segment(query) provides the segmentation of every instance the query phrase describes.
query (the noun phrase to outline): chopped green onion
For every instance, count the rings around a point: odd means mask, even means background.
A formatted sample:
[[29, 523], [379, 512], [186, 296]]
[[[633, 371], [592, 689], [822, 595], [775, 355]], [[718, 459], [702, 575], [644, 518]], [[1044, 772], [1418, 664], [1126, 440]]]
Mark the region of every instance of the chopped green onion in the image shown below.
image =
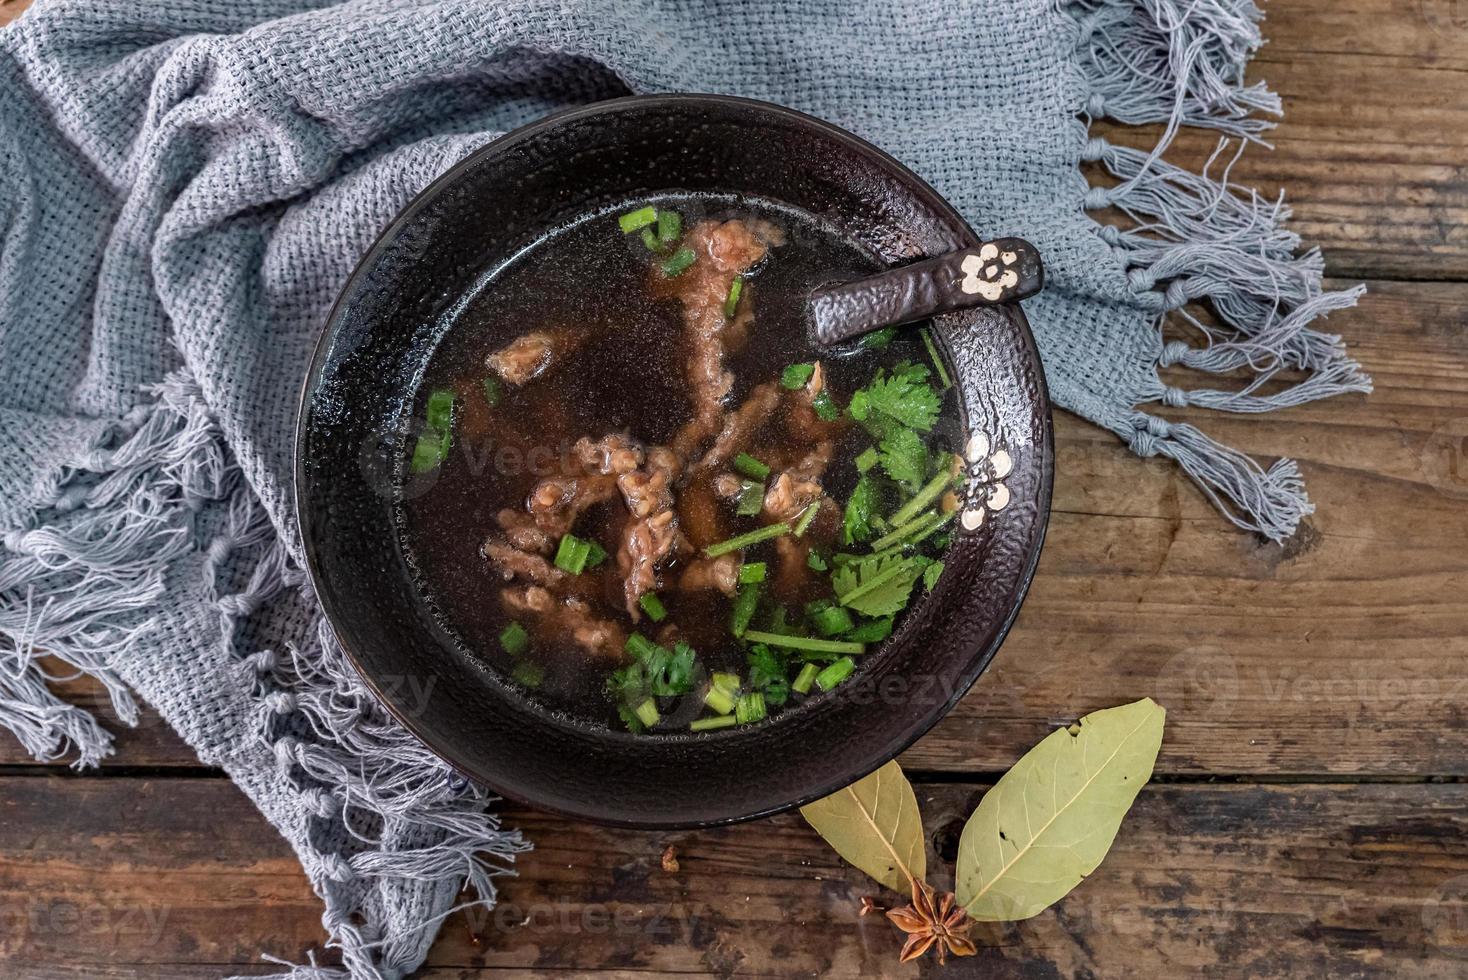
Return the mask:
[[742, 276], [736, 276], [732, 282], [723, 307], [723, 313], [726, 318], [732, 318], [737, 310], [738, 303], [741, 295], [744, 281]]
[[[917, 533], [881, 550], [865, 556], [849, 556], [856, 560], [867, 560], [878, 559], [902, 552], [913, 548], [948, 525], [956, 517], [956, 511], [942, 516], [936, 522], [928, 523], [914, 520], [907, 530], [910, 535], [914, 529]], [[944, 536], [934, 539], [936, 545]], [[946, 544], [938, 545], [940, 550], [946, 548]], [[922, 524], [919, 528], [911, 527]]]
[[855, 669], [855, 663], [848, 657], [844, 657], [826, 666], [815, 677], [815, 684], [823, 691], [828, 691], [843, 681], [852, 674]]
[[689, 726], [691, 731], [696, 732], [714, 730], [733, 726], [738, 722], [733, 714], [725, 714], [725, 715], [695, 720]]
[[645, 659], [658, 649], [657, 645], [639, 633], [633, 633], [628, 636], [623, 648], [634, 657], [639, 660]]
[[633, 709], [636, 716], [644, 726], [653, 727], [661, 720], [656, 704], [652, 698], [646, 698]]
[[666, 259], [661, 262], [659, 267], [663, 277], [672, 278], [681, 274], [694, 264], [696, 260], [696, 253], [689, 247], [683, 246]]
[[869, 447], [855, 458], [855, 465], [859, 473], [865, 473], [873, 467], [878, 461], [880, 457], [878, 450], [874, 447]]
[[802, 694], [808, 694], [813, 683], [821, 669], [816, 663], [805, 663], [791, 685], [792, 690]]
[[439, 389], [430, 393], [426, 405], [426, 431], [418, 437], [410, 464], [411, 472], [420, 473], [436, 468], [447, 456], [452, 444], [452, 425], [455, 396], [450, 389]]
[[537, 688], [543, 682], [544, 674], [542, 665], [529, 661], [521, 661], [514, 669], [511, 676], [513, 680], [527, 688]]
[[811, 403], [812, 408], [819, 419], [826, 422], [834, 421], [839, 417], [840, 413], [831, 398], [828, 391], [824, 388], [812, 398]]
[[888, 346], [896, 335], [896, 327], [889, 326], [867, 334], [857, 343], [862, 349], [879, 349]]
[[876, 643], [886, 639], [891, 633], [893, 625], [893, 617], [889, 616], [863, 623], [848, 632], [844, 638], [865, 643]]
[[658, 215], [656, 208], [650, 205], [624, 214], [619, 217], [619, 225], [623, 233], [630, 233], [653, 224], [657, 221]]
[[855, 624], [850, 614], [846, 609], [839, 606], [831, 606], [821, 610], [812, 617], [812, 622], [817, 632], [826, 637], [831, 637], [852, 630]]
[[648, 592], [642, 595], [639, 600], [639, 605], [654, 623], [662, 622], [667, 616], [666, 608], [656, 593]]
[[774, 523], [709, 546], [704, 549], [704, 554], [708, 557], [715, 557], [791, 533], [791, 526], [785, 522]]
[[767, 564], [763, 562], [748, 562], [741, 565], [738, 576], [738, 580], [740, 584], [756, 583], [765, 581], [767, 576]]
[[591, 542], [569, 533], [562, 536], [554, 560], [555, 566], [570, 574], [579, 575], [585, 568], [591, 554]]
[[652, 227], [644, 227], [641, 232], [641, 239], [646, 249], [650, 252], [658, 253], [663, 250], [662, 245]]
[[819, 510], [823, 501], [819, 499], [810, 504], [798, 518], [793, 529], [793, 534], [797, 537], [803, 536], [810, 526]]
[[781, 385], [788, 390], [795, 390], [804, 386], [813, 374], [815, 367], [813, 363], [798, 363], [787, 366], [781, 374]]
[[740, 588], [731, 616], [731, 631], [735, 637], [744, 636], [756, 610], [762, 588], [760, 583], [747, 583]]
[[921, 488], [915, 496], [890, 517], [890, 523], [894, 526], [902, 525], [939, 497], [954, 481], [955, 475], [945, 467], [942, 471]]
[[829, 566], [825, 559], [816, 550], [811, 550], [807, 556], [807, 566], [814, 571], [823, 572], [828, 570]]
[[873, 549], [879, 551], [929, 529], [942, 517], [935, 511], [928, 511], [905, 523], [897, 526], [886, 534], [872, 542]]
[[704, 704], [720, 715], [727, 715], [735, 709], [735, 695], [716, 686], [711, 686], [705, 695]]
[[738, 724], [748, 724], [764, 719], [768, 713], [763, 693], [751, 692], [740, 696], [735, 705], [735, 719]]
[[747, 629], [742, 636], [746, 641], [764, 643], [768, 645], [821, 653], [848, 654], [861, 654], [866, 650], [862, 643], [847, 641], [791, 636]]
[[737, 500], [736, 513], [741, 516], [757, 516], [763, 508], [765, 489], [764, 484], [748, 481], [744, 481], [741, 486]]
[[503, 386], [498, 378], [492, 375], [484, 378], [482, 385], [486, 402], [491, 407], [497, 407], [503, 396]]
[[924, 327], [920, 332], [924, 343], [942, 386], [941, 390], [946, 391], [954, 384], [938, 351], [930, 328]]
[[744, 452], [739, 452], [732, 461], [733, 468], [741, 474], [754, 480], [763, 481], [768, 477], [771, 471], [769, 466], [758, 459]]
[[608, 554], [604, 548], [597, 542], [593, 540], [587, 541], [588, 547], [588, 553], [585, 568], [595, 568], [599, 566], [608, 558]]
[[680, 214], [671, 210], [657, 212], [657, 235], [660, 242], [665, 246], [670, 245], [680, 237], [682, 229]]
[[711, 685], [732, 695], [737, 695], [741, 685], [740, 675], [734, 673], [724, 672], [713, 672], [711, 676]]
[[500, 632], [499, 640], [500, 644], [505, 651], [515, 656], [523, 654], [528, 647], [529, 641], [529, 634], [522, 625], [517, 622], [512, 622]]

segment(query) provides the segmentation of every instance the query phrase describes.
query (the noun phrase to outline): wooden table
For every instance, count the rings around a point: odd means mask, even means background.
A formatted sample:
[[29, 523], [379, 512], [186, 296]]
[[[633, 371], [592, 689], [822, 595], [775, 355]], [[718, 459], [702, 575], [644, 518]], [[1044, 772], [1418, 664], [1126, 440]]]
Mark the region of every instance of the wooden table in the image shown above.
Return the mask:
[[[981, 954], [952, 971], [954, 976], [1463, 976], [1468, 973], [1468, 382], [1468, 8], [1462, 0], [1314, 0], [1273, 6], [1256, 69], [1283, 94], [1287, 115], [1273, 153], [1251, 152], [1235, 174], [1269, 192], [1285, 186], [1296, 211], [1295, 228], [1325, 250], [1333, 283], [1369, 282], [1362, 307], [1331, 319], [1375, 378], [1377, 390], [1259, 417], [1180, 414], [1258, 456], [1300, 459], [1319, 510], [1283, 548], [1233, 531], [1171, 463], [1133, 458], [1113, 437], [1062, 413], [1056, 418], [1059, 464], [1050, 536], [1029, 602], [995, 665], [948, 718], [901, 759], [918, 786], [937, 856], [952, 858], [958, 824], [992, 780], [1053, 726], [1089, 710], [1152, 694], [1171, 710], [1156, 781], [1143, 792], [1106, 863], [1066, 901], [1026, 923], [978, 928]], [[288, 848], [232, 785], [149, 715], [99, 772], [32, 764], [12, 740], [0, 738], [0, 974], [18, 977], [201, 977], [257, 969], [260, 950], [297, 960], [323, 940], [319, 907]], [[795, 815], [704, 833], [613, 832], [510, 806], [506, 817], [539, 845], [504, 884], [498, 912], [446, 923], [422, 976], [463, 976], [494, 967], [518, 976], [915, 975], [895, 965], [896, 934], [881, 918], [854, 914], [872, 884], [839, 861]], [[1189, 135], [1172, 158], [1200, 164], [1213, 140]], [[663, 872], [658, 856], [676, 843], [682, 870]], [[1144, 146], [1150, 134], [1116, 129], [1109, 136]]]

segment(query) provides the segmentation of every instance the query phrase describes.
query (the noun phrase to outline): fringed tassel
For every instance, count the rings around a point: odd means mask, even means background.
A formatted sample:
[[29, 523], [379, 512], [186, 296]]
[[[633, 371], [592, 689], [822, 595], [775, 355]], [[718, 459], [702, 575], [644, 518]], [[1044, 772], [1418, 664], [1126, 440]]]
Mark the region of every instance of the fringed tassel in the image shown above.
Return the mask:
[[[1318, 318], [1355, 304], [1364, 288], [1327, 292], [1322, 289], [1323, 260], [1317, 249], [1298, 254], [1300, 238], [1284, 226], [1290, 214], [1282, 200], [1268, 200], [1231, 180], [1231, 170], [1245, 144], [1273, 124], [1251, 114], [1279, 112], [1279, 100], [1261, 85], [1243, 81], [1247, 61], [1262, 42], [1257, 25], [1263, 16], [1251, 0], [1078, 0], [1061, 5], [1078, 23], [1077, 56], [1091, 91], [1082, 113], [1132, 123], [1166, 122], [1163, 138], [1151, 152], [1122, 147], [1093, 136], [1082, 146], [1081, 159], [1101, 163], [1119, 184], [1089, 188], [1082, 203], [1087, 210], [1118, 209], [1133, 219], [1131, 228], [1098, 225], [1097, 232], [1123, 263], [1135, 302], [1157, 314], [1159, 368], [1176, 365], [1211, 374], [1249, 374], [1239, 390], [1177, 388], [1159, 379], [1137, 394], [1138, 401], [1248, 413], [1270, 411], [1346, 392], [1371, 390], [1370, 380], [1346, 352], [1340, 338], [1311, 328]], [[1173, 457], [1233, 522], [1277, 541], [1289, 536], [1311, 510], [1295, 463], [1282, 459], [1267, 469], [1196, 430], [1139, 412], [1116, 425], [1137, 453]], [[1200, 173], [1186, 171], [1160, 159], [1179, 126], [1205, 126], [1243, 139], [1230, 157], [1225, 137]], [[1205, 340], [1202, 346], [1161, 338], [1169, 314], [1191, 324]], [[1206, 322], [1186, 310], [1193, 303], [1206, 303], [1215, 316]], [[1286, 371], [1305, 375], [1285, 385], [1274, 385]]]
[[[224, 493], [224, 466], [210, 438], [210, 418], [196, 390], [174, 379], [168, 397], [132, 413], [106, 434], [99, 444], [65, 469], [68, 478], [55, 482], [52, 499], [41, 502], [29, 528], [12, 528], [4, 534], [0, 579], [0, 718], [37, 760], [51, 761], [76, 751], [75, 767], [91, 767], [111, 752], [111, 737], [93, 716], [56, 698], [48, 684], [82, 674], [93, 676], [107, 688], [115, 714], [128, 725], [137, 724], [137, 704], [112, 667], [154, 625], [146, 611], [164, 592], [163, 576], [170, 561], [192, 548], [190, 531], [178, 511], [179, 502], [190, 508]], [[72, 668], [70, 675], [51, 674], [39, 658], [48, 655]], [[147, 478], [159, 466], [170, 475], [164, 482]], [[65, 521], [45, 522], [67, 514]]]
[[1200, 487], [1211, 502], [1240, 528], [1260, 534], [1273, 541], [1280, 541], [1292, 535], [1300, 520], [1314, 511], [1295, 462], [1281, 458], [1266, 470], [1246, 455], [1213, 440], [1191, 425], [1172, 423], [1158, 417], [1138, 412], [1133, 419], [1135, 429], [1128, 443], [1133, 451], [1144, 458], [1160, 454], [1176, 461]]
[[1280, 114], [1280, 99], [1261, 83], [1246, 84], [1243, 71], [1249, 57], [1263, 43], [1258, 25], [1263, 15], [1250, 0], [1082, 0], [1064, 5], [1081, 26], [1077, 52], [1092, 89], [1085, 111], [1094, 118], [1105, 116], [1130, 124], [1165, 122], [1172, 126], [1203, 126], [1252, 139], [1272, 124], [1252, 116], [1253, 112]]

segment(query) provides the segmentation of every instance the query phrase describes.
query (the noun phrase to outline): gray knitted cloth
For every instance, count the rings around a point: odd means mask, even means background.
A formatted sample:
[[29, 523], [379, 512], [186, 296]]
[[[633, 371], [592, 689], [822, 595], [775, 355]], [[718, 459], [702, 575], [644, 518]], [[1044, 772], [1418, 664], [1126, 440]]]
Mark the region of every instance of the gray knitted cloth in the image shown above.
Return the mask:
[[[335, 293], [380, 227], [437, 173], [496, 135], [558, 107], [634, 92], [705, 91], [774, 100], [829, 119], [879, 144], [927, 178], [985, 235], [1023, 234], [1044, 253], [1050, 287], [1027, 305], [1056, 403], [1114, 432], [1139, 453], [1176, 459], [1237, 525], [1279, 540], [1310, 510], [1292, 462], [1263, 467], [1187, 425], [1171, 424], [1141, 406], [1193, 404], [1230, 412], [1267, 411], [1369, 384], [1335, 339], [1310, 327], [1319, 315], [1354, 303], [1356, 292], [1322, 293], [1318, 253], [1299, 254], [1281, 206], [1228, 182], [1225, 151], [1211, 175], [1185, 172], [1152, 155], [1087, 137], [1091, 118], [1212, 127], [1242, 144], [1258, 136], [1278, 100], [1242, 72], [1260, 38], [1252, 0], [909, 1], [775, 0], [43, 0], [0, 36], [0, 701], [0, 718], [37, 757], [95, 765], [111, 748], [100, 721], [54, 696], [47, 682], [82, 671], [107, 684], [118, 719], [133, 724], [140, 695], [210, 764], [223, 767], [294, 847], [322, 900], [333, 952], [354, 976], [395, 977], [415, 967], [464, 884], [485, 904], [525, 843], [488, 813], [484, 794], [460, 781], [384, 715], [342, 661], [303, 581], [289, 488], [293, 414], [309, 352]], [[1130, 231], [1099, 225], [1087, 214], [1113, 205], [1137, 219]], [[1161, 383], [1158, 367], [1191, 368], [1187, 388]], [[1081, 162], [1093, 160], [1117, 179], [1088, 187]], [[1191, 303], [1210, 307], [1206, 325], [1188, 315]]]

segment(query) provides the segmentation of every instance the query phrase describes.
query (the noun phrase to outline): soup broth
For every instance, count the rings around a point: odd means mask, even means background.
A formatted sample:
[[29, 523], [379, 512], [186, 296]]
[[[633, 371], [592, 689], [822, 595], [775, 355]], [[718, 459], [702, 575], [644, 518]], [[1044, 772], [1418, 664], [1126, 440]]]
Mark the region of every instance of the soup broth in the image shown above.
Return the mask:
[[830, 351], [813, 347], [803, 316], [811, 287], [875, 272], [879, 263], [807, 217], [758, 202], [672, 196], [587, 218], [540, 241], [488, 277], [446, 328], [423, 371], [400, 469], [397, 510], [402, 545], [422, 597], [466, 654], [503, 673], [545, 708], [633, 732], [683, 733], [758, 723], [842, 683], [885, 639], [902, 610], [936, 580], [957, 503], [960, 433], [956, 395], [923, 327], [883, 331]]

